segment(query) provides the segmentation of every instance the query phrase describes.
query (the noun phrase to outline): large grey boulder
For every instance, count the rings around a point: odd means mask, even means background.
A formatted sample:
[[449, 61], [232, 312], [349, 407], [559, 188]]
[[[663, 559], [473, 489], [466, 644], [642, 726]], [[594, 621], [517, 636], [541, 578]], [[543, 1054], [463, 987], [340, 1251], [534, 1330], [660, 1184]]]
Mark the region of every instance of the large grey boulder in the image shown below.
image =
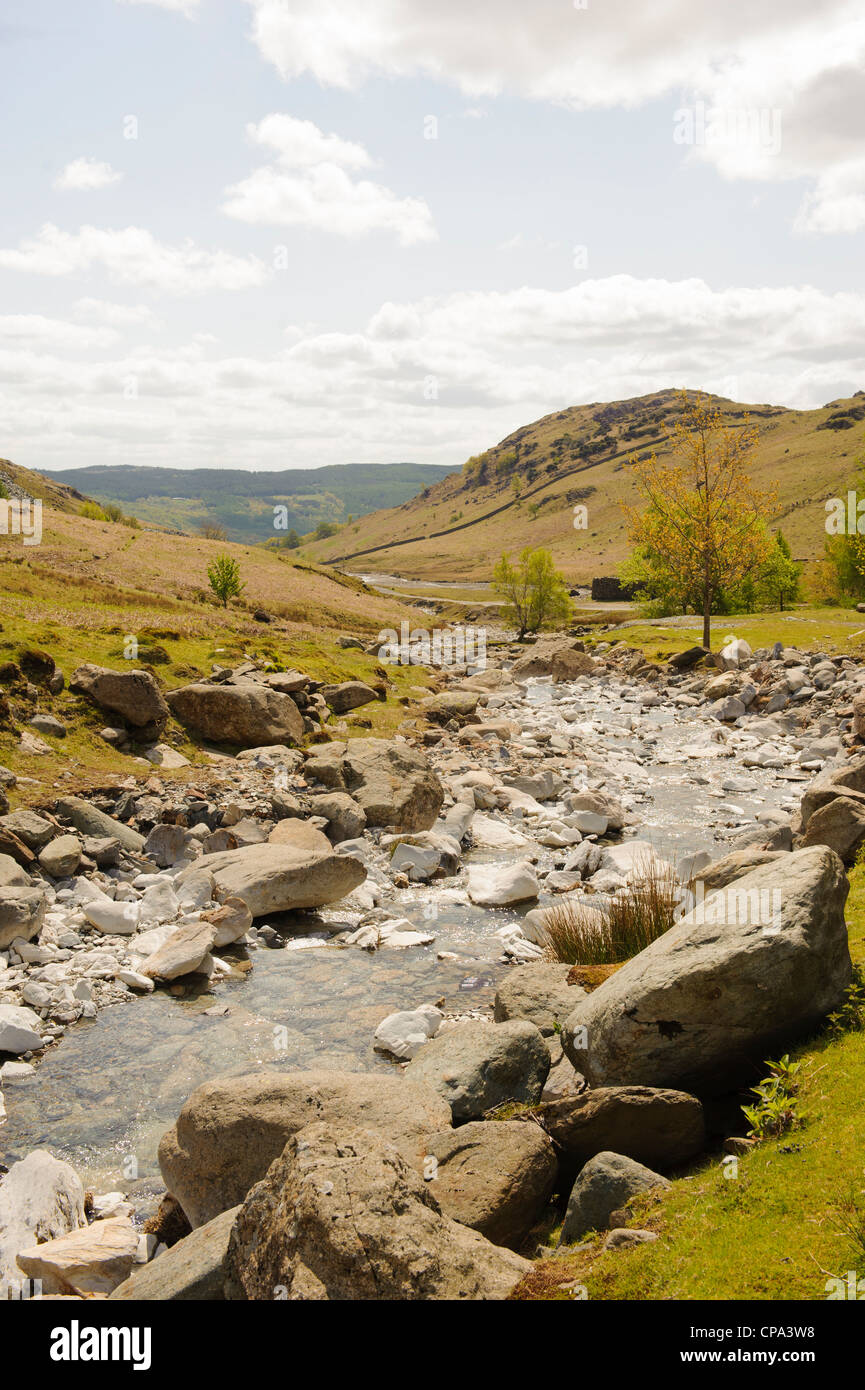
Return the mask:
[[560, 1237], [560, 1245], [573, 1244], [591, 1230], [600, 1231], [606, 1228], [613, 1212], [623, 1207], [634, 1197], [654, 1189], [668, 1190], [671, 1184], [661, 1175], [625, 1156], [606, 1150], [592, 1158], [582, 1169], [571, 1192]]
[[4, 830], [9, 831], [36, 854], [58, 833], [56, 827], [42, 816], [25, 808], [21, 808], [9, 814], [0, 816], [0, 826]]
[[145, 837], [138, 832], [84, 800], [75, 796], [60, 797], [56, 803], [57, 815], [70, 821], [74, 827], [84, 835], [100, 838], [113, 838], [119, 840], [123, 848], [137, 853], [142, 850], [145, 844]]
[[78, 837], [72, 834], [63, 834], [50, 841], [39, 854], [39, 863], [48, 874], [56, 878], [64, 878], [72, 875], [77, 871], [82, 855], [82, 846]]
[[22, 866], [18, 864], [16, 860], [9, 855], [0, 853], [0, 888], [21, 887], [28, 887], [33, 886], [30, 877]]
[[390, 1073], [358, 1074], [323, 1071], [221, 1077], [197, 1088], [184, 1105], [175, 1125], [163, 1136], [159, 1148], [160, 1167], [168, 1190], [177, 1198], [192, 1225], [199, 1226], [243, 1200], [252, 1184], [260, 1179], [294, 1133], [318, 1119], [379, 1130], [393, 1142], [409, 1163], [421, 1171], [427, 1138], [450, 1124], [450, 1110], [430, 1087]]
[[344, 792], [337, 791], [316, 796], [310, 799], [312, 814], [324, 817], [328, 821], [327, 834], [332, 843], [338, 843], [357, 838], [362, 834], [367, 822], [365, 812], [353, 797]]
[[695, 884], [703, 884], [702, 891], [704, 896], [723, 888], [756, 868], [773, 862], [783, 855], [784, 851], [767, 850], [760, 847], [752, 847], [734, 851], [711, 863], [695, 875]]
[[479, 1020], [463, 1023], [429, 1041], [405, 1069], [407, 1079], [424, 1083], [447, 1101], [455, 1122], [478, 1119], [493, 1108], [508, 1102], [535, 1104], [540, 1098], [551, 1062], [549, 1049], [537, 1027], [523, 1019], [495, 1024]]
[[26, 1277], [17, 1262], [17, 1253], [39, 1242], [50, 1241], [86, 1225], [83, 1185], [71, 1165], [55, 1158], [45, 1150], [36, 1149], [12, 1166], [0, 1183], [0, 1298], [4, 1297], [3, 1286], [13, 1281], [22, 1281]]
[[580, 1166], [600, 1152], [610, 1150], [646, 1164], [664, 1169], [676, 1168], [701, 1152], [705, 1144], [706, 1130], [702, 1104], [697, 1098], [681, 1091], [643, 1086], [615, 1086], [598, 1088], [540, 1105], [534, 1112], [536, 1118], [553, 1140], [567, 1167]]
[[494, 1006], [494, 1018], [497, 1023], [513, 1019], [523, 1019], [533, 1023], [544, 1036], [552, 1036], [586, 993], [579, 985], [567, 983], [572, 967], [567, 964], [540, 961], [517, 965], [511, 969], [498, 986]]
[[[213, 875], [218, 893], [243, 899], [254, 918], [276, 912], [319, 907], [341, 900], [366, 878], [366, 869], [354, 856], [298, 848], [287, 844], [263, 843], [215, 853], [205, 857], [204, 864]], [[177, 884], [182, 888], [186, 879], [201, 870], [200, 862], [179, 874]]]
[[121, 715], [134, 729], [152, 725], [161, 730], [169, 716], [169, 708], [153, 675], [146, 670], [116, 671], [88, 663], [76, 669], [69, 681], [69, 690], [86, 696], [101, 708]]
[[352, 680], [336, 684], [324, 685], [319, 692], [326, 703], [336, 715], [340, 715], [378, 699], [377, 692], [364, 682], [357, 680]]
[[433, 1135], [427, 1143], [427, 1156], [435, 1161], [425, 1167], [433, 1192], [443, 1211], [455, 1220], [480, 1232], [495, 1244], [519, 1248], [550, 1199], [559, 1169], [552, 1141], [536, 1124], [513, 1121], [490, 1122], [478, 1121]]
[[255, 748], [263, 745], [282, 743], [288, 744], [299, 743], [303, 737], [303, 717], [291, 695], [282, 693], [255, 681], [239, 679], [228, 684], [194, 683], [169, 692], [166, 698], [172, 714], [186, 728], [206, 739], [243, 748]]
[[800, 842], [802, 846], [825, 845], [834, 850], [846, 864], [852, 864], [859, 849], [865, 841], [865, 797], [855, 798], [845, 795], [839, 795], [818, 808], [810, 816]]
[[581, 1001], [564, 1026], [562, 1040], [567, 1056], [594, 1086], [644, 1084], [709, 1094], [727, 1091], [752, 1078], [767, 1056], [788, 1046], [840, 1004], [852, 973], [843, 911], [849, 886], [839, 857], [826, 847], [796, 851], [761, 867], [707, 899]]
[[40, 887], [12, 887], [0, 888], [0, 949], [6, 949], [18, 937], [29, 941], [37, 936], [43, 924], [46, 906], [45, 891]]
[[407, 1164], [397, 1149], [376, 1133], [357, 1128], [324, 1123], [310, 1126], [294, 1137], [246, 1199], [233, 1227], [228, 1254], [226, 1292], [230, 1298], [272, 1301], [275, 1289], [291, 1301], [491, 1300], [505, 1298], [532, 1265], [443, 1214], [428, 1184]]
[[148, 978], [168, 982], [204, 969], [216, 936], [216, 927], [211, 921], [203, 920], [179, 925], [166, 941], [155, 953], [148, 957], [141, 967], [141, 973]]
[[140, 1269], [134, 1272], [108, 1295], [109, 1301], [224, 1301], [225, 1265], [231, 1231], [241, 1206], [237, 1206], [224, 1212], [182, 1239]]
[[384, 827], [399, 831], [427, 830], [433, 826], [444, 801], [444, 789], [423, 754], [399, 741], [361, 738], [344, 743], [334, 743], [314, 749], [303, 770], [308, 780], [318, 782], [334, 790], [348, 792], [365, 813], [367, 825]]

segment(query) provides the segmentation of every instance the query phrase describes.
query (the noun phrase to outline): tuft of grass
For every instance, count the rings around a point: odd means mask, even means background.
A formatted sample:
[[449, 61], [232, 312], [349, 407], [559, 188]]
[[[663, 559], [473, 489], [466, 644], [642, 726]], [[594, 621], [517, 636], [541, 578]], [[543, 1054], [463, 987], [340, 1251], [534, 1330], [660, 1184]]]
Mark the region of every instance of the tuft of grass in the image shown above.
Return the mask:
[[547, 912], [544, 924], [544, 947], [553, 960], [573, 965], [598, 965], [619, 964], [638, 954], [673, 926], [681, 899], [681, 884], [672, 866], [648, 865], [641, 868], [638, 877], [621, 893], [610, 899], [606, 912], [602, 914], [584, 901], [558, 904]]

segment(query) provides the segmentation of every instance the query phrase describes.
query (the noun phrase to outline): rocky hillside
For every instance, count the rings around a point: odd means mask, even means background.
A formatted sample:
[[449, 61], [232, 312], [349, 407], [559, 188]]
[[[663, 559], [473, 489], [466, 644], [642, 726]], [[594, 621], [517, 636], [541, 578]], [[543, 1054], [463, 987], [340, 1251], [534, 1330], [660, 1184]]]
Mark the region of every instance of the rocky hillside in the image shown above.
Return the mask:
[[[568, 408], [521, 428], [415, 499], [363, 518], [360, 524], [308, 549], [317, 560], [358, 570], [432, 579], [485, 578], [503, 550], [516, 551], [527, 545], [549, 547], [570, 581], [585, 584], [598, 575], [614, 574], [629, 550], [619, 502], [636, 500], [630, 473], [631, 459], [653, 449], [661, 456], [669, 453], [673, 425], [679, 409], [679, 393], [669, 390], [630, 400]], [[714, 400], [735, 429], [748, 417], [761, 429], [753, 476], [761, 486], [778, 485], [777, 522], [783, 527], [797, 559], [811, 559], [823, 549], [826, 498], [845, 494], [865, 432], [865, 394], [814, 410], [798, 411], [770, 405], [744, 405], [720, 398]], [[587, 508], [587, 529], [574, 529], [576, 506]]]

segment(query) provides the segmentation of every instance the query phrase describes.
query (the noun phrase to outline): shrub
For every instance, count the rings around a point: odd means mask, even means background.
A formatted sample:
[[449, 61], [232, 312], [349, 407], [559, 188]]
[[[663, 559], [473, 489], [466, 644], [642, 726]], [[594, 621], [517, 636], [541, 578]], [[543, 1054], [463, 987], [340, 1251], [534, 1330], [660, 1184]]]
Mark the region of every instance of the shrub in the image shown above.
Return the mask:
[[584, 900], [575, 903], [565, 902], [550, 909], [545, 919], [543, 944], [548, 955], [559, 962], [577, 965], [618, 964], [633, 957], [666, 932], [674, 924], [681, 901], [681, 884], [673, 868], [650, 865], [639, 871], [639, 877], [621, 893], [611, 898], [602, 916]]

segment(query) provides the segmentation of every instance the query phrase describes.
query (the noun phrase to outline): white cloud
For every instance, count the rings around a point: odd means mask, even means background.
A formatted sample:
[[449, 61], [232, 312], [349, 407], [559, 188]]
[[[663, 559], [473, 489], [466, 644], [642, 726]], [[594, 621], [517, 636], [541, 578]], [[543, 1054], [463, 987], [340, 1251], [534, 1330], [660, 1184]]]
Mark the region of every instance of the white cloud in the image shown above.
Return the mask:
[[123, 175], [113, 169], [109, 163], [86, 157], [80, 157], [68, 163], [54, 181], [54, 188], [63, 191], [91, 191], [100, 189], [120, 181]]
[[76, 317], [89, 321], [114, 327], [155, 326], [157, 321], [156, 316], [149, 307], [142, 305], [127, 305], [85, 297], [74, 302], [73, 309]]
[[6, 344], [19, 343], [31, 347], [50, 350], [104, 348], [109, 346], [117, 340], [117, 334], [112, 328], [83, 326], [35, 314], [0, 315], [0, 343]]
[[177, 247], [161, 243], [147, 230], [135, 227], [113, 230], [84, 226], [76, 233], [66, 233], [50, 223], [44, 225], [35, 237], [25, 240], [15, 249], [0, 249], [0, 268], [51, 276], [83, 275], [95, 269], [104, 269], [112, 281], [182, 294], [218, 290], [243, 289], [263, 283], [268, 274], [265, 264], [255, 257], [237, 257], [225, 252], [204, 250], [188, 240]]
[[325, 162], [349, 168], [367, 168], [373, 161], [363, 146], [343, 139], [335, 134], [324, 134], [313, 122], [292, 117], [284, 113], [272, 113], [257, 123], [251, 123], [246, 126], [247, 135], [252, 142], [275, 151], [282, 165], [287, 168], [309, 168]]
[[[466, 456], [495, 442], [519, 426], [570, 404], [624, 398], [674, 386], [705, 389], [740, 399], [810, 408], [865, 386], [865, 293], [827, 294], [811, 287], [713, 289], [699, 278], [674, 282], [613, 275], [558, 291], [529, 287], [506, 292], [462, 292], [381, 306], [365, 325], [344, 333], [297, 326], [291, 344], [275, 354], [225, 356], [209, 335], [196, 334], [180, 348], [101, 351], [75, 337], [82, 329], [28, 316], [0, 324], [0, 378], [12, 411], [4, 449], [20, 463], [109, 462], [121, 452], [130, 462], [163, 463], [165, 438], [170, 437], [176, 466], [284, 466], [286, 437], [296, 465], [404, 458], [460, 465]], [[136, 383], [136, 398], [125, 400], [124, 391], [130, 379]], [[431, 378], [438, 386], [435, 400], [425, 392]]]
[[[721, 132], [691, 150], [691, 158], [710, 162], [725, 177], [774, 181], [807, 177], [816, 181], [797, 218], [798, 228], [823, 232], [852, 230], [865, 225], [856, 164], [865, 134], [865, 17], [860, 0], [726, 0], [723, 5], [695, 5], [692, 0], [667, 0], [660, 9], [641, 0], [609, 0], [581, 9], [562, 0], [476, 0], [469, 6], [462, 0], [365, 0], [363, 7], [350, 0], [246, 0], [253, 12], [252, 36], [261, 53], [286, 79], [309, 73], [324, 84], [353, 89], [372, 77], [433, 77], [478, 97], [509, 93], [579, 109], [634, 108], [658, 98], [670, 99], [672, 112], [686, 101], [718, 113]], [[766, 127], [777, 116], [777, 140]]]
[[401, 198], [383, 185], [367, 180], [354, 180], [346, 170], [367, 167], [373, 162], [363, 146], [323, 132], [312, 123], [275, 112], [246, 130], [252, 141], [276, 152], [276, 162], [258, 168], [245, 179], [227, 189], [223, 210], [229, 216], [254, 225], [306, 227], [354, 238], [376, 231], [391, 232], [403, 246], [436, 238], [430, 210], [421, 198]]

